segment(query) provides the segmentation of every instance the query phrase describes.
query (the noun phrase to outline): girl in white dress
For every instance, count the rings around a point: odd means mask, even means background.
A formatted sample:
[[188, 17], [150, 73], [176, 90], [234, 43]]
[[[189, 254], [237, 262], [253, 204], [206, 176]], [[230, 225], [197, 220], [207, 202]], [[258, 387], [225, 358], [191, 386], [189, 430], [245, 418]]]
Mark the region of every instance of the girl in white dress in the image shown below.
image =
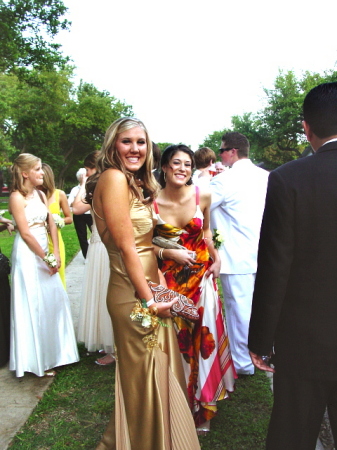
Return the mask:
[[[107, 291], [110, 275], [110, 265], [107, 251], [98, 234], [94, 216], [93, 221], [92, 232], [86, 260], [86, 264], [81, 299], [77, 339], [84, 343], [88, 351], [91, 352], [102, 349], [106, 355], [98, 359], [96, 363], [100, 365], [107, 365], [111, 364], [115, 361], [114, 354], [114, 339], [111, 319], [108, 312], [106, 299], [107, 295]], [[74, 215], [83, 214], [90, 210], [90, 204], [82, 202], [85, 196], [85, 185], [87, 178], [96, 173], [96, 168], [95, 163], [100, 151], [95, 151], [86, 156], [83, 163], [86, 170], [86, 176], [81, 178], [79, 191], [72, 205]]]
[[[57, 233], [57, 229], [51, 214], [48, 214], [45, 195], [37, 191], [36, 187], [43, 184], [43, 171], [40, 159], [30, 154], [24, 153], [17, 157], [12, 167], [13, 178], [12, 191], [9, 201], [9, 206], [17, 232], [12, 249], [11, 294], [11, 341], [9, 370], [16, 370], [16, 377], [22, 377], [27, 372], [31, 372], [39, 376], [44, 376], [45, 372], [55, 367], [77, 362], [79, 358], [71, 315], [69, 300], [65, 291], [58, 273], [60, 262]], [[48, 241], [46, 223], [48, 224], [54, 248], [54, 254], [48, 254]], [[55, 375], [54, 371], [47, 374]]]

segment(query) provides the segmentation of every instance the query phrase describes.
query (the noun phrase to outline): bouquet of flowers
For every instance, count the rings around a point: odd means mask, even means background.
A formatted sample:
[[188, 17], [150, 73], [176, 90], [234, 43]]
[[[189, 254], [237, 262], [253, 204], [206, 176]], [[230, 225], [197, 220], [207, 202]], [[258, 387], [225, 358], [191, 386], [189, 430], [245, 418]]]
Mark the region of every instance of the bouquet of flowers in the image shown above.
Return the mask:
[[213, 232], [213, 238], [214, 247], [218, 250], [224, 241], [224, 239], [220, 232], [216, 229], [214, 229]]
[[49, 266], [53, 268], [57, 267], [57, 261], [53, 253], [47, 253], [45, 257], [44, 259], [43, 257], [43, 261], [45, 261]]
[[53, 218], [58, 229], [62, 229], [65, 225], [64, 219], [59, 215], [57, 214], [52, 214]]

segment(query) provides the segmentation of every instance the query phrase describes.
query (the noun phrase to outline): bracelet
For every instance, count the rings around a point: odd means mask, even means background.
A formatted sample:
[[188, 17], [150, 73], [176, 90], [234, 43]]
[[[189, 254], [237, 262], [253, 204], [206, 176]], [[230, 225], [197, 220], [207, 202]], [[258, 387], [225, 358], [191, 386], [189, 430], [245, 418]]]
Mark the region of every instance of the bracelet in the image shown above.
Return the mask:
[[57, 267], [57, 261], [54, 254], [52, 253], [47, 253], [45, 257], [44, 259], [43, 257], [43, 261], [47, 263], [48, 265], [49, 266], [53, 268]]
[[146, 306], [149, 307], [156, 302], [154, 300], [153, 298], [151, 299], [145, 303], [148, 305]]
[[150, 309], [150, 313], [155, 316], [157, 316], [158, 312], [158, 309], [155, 305], [154, 307]]
[[163, 260], [163, 254], [164, 248], [160, 248], [158, 255], [159, 259]]

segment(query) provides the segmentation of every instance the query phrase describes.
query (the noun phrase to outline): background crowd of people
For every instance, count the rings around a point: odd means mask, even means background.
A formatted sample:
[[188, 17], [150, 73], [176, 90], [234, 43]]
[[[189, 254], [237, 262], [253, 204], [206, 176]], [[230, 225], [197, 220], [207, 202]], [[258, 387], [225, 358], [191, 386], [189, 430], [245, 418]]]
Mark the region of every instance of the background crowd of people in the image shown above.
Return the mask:
[[[204, 147], [195, 152], [183, 144], [168, 146], [162, 154], [151, 140], [144, 124], [138, 119], [126, 117], [116, 120], [107, 130], [101, 150], [86, 155], [82, 168], [76, 174], [79, 184], [72, 189], [68, 199], [62, 190], [56, 189], [52, 168], [33, 155], [22, 152], [12, 165], [12, 190], [8, 204], [13, 220], [0, 218], [0, 230], [16, 230], [11, 259], [11, 287], [6, 273], [0, 279], [6, 301], [1, 303], [0, 365], [9, 361], [9, 368], [19, 377], [30, 371], [38, 376], [55, 375], [54, 367], [78, 362], [77, 341], [83, 342], [90, 353], [101, 349], [107, 355], [97, 360], [100, 365], [116, 364], [115, 409], [97, 449], [196, 450], [200, 448], [197, 435], [210, 432], [218, 401], [225, 399], [234, 389], [237, 376], [252, 376], [255, 367], [275, 373], [275, 400], [267, 440], [267, 449], [314, 449], [324, 410], [328, 408], [333, 434], [337, 437], [337, 338], [333, 320], [336, 316], [336, 294], [337, 240], [334, 229], [336, 220], [337, 126], [337, 83], [326, 83], [311, 90], [304, 101], [304, 131], [315, 152], [313, 156], [286, 164], [270, 174], [249, 160], [249, 143], [245, 135], [235, 132], [224, 133], [219, 150], [220, 162], [213, 150]], [[86, 260], [77, 337], [74, 332], [65, 280], [65, 255], [61, 229], [73, 220], [83, 255]], [[198, 310], [199, 318], [194, 324], [181, 315], [172, 315], [172, 308], [178, 300], [178, 293], [188, 297]], [[177, 294], [169, 302], [156, 302], [149, 283], [159, 283]], [[218, 277], [223, 291], [225, 318], [218, 290]], [[87, 230], [92, 233], [88, 245]]]

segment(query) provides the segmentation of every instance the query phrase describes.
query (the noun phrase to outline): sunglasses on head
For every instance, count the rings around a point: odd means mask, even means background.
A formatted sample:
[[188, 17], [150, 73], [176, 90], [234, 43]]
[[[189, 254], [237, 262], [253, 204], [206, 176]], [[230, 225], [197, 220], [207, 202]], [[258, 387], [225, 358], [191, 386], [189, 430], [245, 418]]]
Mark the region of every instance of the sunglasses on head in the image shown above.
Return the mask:
[[219, 150], [220, 154], [221, 154], [226, 151], [229, 151], [237, 148], [229, 147], [225, 147], [227, 148], [220, 148]]

